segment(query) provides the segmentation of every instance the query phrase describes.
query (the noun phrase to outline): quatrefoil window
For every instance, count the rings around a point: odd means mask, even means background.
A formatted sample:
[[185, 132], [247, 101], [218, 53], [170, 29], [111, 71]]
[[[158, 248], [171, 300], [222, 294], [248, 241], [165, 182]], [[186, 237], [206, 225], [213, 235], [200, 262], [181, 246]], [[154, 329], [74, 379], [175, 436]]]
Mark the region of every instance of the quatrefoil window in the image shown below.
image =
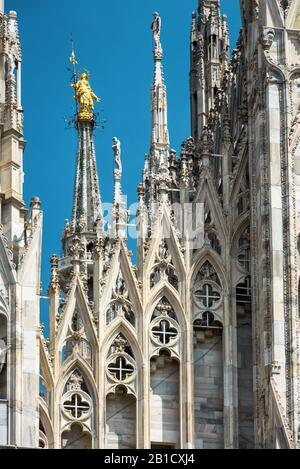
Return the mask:
[[117, 357], [115, 361], [109, 364], [108, 369], [109, 373], [113, 376], [113, 378], [119, 381], [123, 381], [133, 375], [134, 371], [134, 367], [130, 364], [128, 363], [124, 357], [120, 356], [121, 357]]
[[205, 308], [210, 308], [220, 301], [221, 297], [219, 293], [215, 291], [211, 285], [209, 284], [204, 284], [202, 288], [202, 289], [196, 291], [195, 294], [195, 298], [202, 303]]
[[67, 413], [73, 418], [75, 419], [79, 419], [84, 415], [88, 414], [90, 410], [90, 404], [84, 401], [81, 395], [76, 393], [71, 396], [70, 400], [66, 401], [64, 404], [64, 408]]
[[161, 344], [166, 345], [168, 344], [177, 337], [178, 333], [178, 332], [175, 328], [170, 325], [169, 321], [165, 320], [161, 320], [158, 326], [154, 327], [152, 331], [155, 338], [158, 339]]

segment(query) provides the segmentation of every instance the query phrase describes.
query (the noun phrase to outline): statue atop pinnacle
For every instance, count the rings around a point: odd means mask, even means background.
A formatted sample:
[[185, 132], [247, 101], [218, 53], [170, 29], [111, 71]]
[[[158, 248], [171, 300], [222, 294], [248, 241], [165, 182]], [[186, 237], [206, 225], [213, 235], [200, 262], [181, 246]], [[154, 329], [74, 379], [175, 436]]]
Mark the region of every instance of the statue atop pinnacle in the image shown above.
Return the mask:
[[154, 45], [154, 50], [157, 54], [157, 52], [161, 53], [162, 51], [161, 43], [160, 39], [161, 31], [161, 19], [160, 15], [156, 12], [154, 12], [153, 15], [154, 19], [151, 25], [151, 29], [153, 33]]
[[75, 91], [75, 98], [79, 105], [80, 109], [78, 115], [78, 120], [93, 120], [94, 101], [99, 102], [101, 101], [95, 94], [92, 89], [88, 79], [88, 75], [84, 72], [76, 83], [72, 83], [71, 86]]
[[93, 112], [94, 108], [94, 101], [100, 102], [100, 100], [93, 91], [89, 82], [89, 77], [87, 73], [82, 73], [79, 78], [76, 70], [76, 66], [78, 63], [76, 60], [74, 51], [73, 49], [70, 59], [74, 69], [73, 74], [74, 81], [70, 86], [75, 90], [75, 94], [74, 98], [77, 102], [79, 106], [78, 120], [85, 121], [83, 120], [92, 121], [94, 118]]

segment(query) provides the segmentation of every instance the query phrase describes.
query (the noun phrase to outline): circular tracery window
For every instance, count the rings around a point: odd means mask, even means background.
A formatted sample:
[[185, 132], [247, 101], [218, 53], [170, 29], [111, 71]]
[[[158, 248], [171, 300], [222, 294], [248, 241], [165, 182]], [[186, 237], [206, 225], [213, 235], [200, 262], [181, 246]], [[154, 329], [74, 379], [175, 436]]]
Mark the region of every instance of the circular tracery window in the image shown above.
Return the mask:
[[70, 399], [66, 400], [63, 405], [64, 409], [67, 414], [74, 419], [79, 419], [84, 416], [85, 416], [89, 413], [90, 409], [90, 404], [86, 401], [84, 400], [80, 394], [75, 393], [71, 395]]
[[173, 327], [172, 326], [168, 320], [162, 319], [157, 326], [153, 327], [152, 332], [154, 337], [163, 345], [168, 345], [172, 340], [176, 339], [178, 335], [178, 331]]
[[221, 297], [220, 293], [215, 290], [210, 284], [204, 284], [201, 289], [197, 289], [194, 294], [196, 300], [202, 304], [205, 308], [211, 308], [217, 304], [220, 301]]
[[123, 381], [127, 379], [133, 375], [134, 371], [134, 366], [127, 362], [126, 358], [122, 356], [120, 356], [116, 358], [114, 362], [111, 362], [108, 366], [108, 370], [111, 376], [118, 381]]

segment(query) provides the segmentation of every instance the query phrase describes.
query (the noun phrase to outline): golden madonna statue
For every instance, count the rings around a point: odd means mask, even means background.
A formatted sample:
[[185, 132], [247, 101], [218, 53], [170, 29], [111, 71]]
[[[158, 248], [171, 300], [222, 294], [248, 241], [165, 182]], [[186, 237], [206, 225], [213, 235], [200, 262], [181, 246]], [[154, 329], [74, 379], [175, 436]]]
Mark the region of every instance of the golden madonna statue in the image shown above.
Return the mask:
[[74, 99], [76, 99], [79, 105], [80, 109], [78, 115], [78, 120], [93, 120], [94, 101], [100, 102], [100, 100], [94, 93], [89, 82], [87, 73], [83, 73], [79, 79], [76, 83], [72, 83], [71, 86], [75, 91]]

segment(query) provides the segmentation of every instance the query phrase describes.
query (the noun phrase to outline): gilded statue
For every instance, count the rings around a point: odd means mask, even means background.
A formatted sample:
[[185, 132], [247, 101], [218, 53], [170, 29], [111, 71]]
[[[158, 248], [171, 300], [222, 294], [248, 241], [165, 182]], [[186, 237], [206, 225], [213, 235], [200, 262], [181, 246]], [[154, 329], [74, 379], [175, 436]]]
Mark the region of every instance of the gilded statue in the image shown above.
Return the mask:
[[80, 109], [78, 116], [78, 120], [93, 120], [94, 101], [99, 102], [101, 101], [95, 94], [92, 89], [88, 79], [88, 75], [84, 72], [76, 83], [72, 83], [71, 86], [75, 91], [75, 95], [74, 99], [78, 102]]

